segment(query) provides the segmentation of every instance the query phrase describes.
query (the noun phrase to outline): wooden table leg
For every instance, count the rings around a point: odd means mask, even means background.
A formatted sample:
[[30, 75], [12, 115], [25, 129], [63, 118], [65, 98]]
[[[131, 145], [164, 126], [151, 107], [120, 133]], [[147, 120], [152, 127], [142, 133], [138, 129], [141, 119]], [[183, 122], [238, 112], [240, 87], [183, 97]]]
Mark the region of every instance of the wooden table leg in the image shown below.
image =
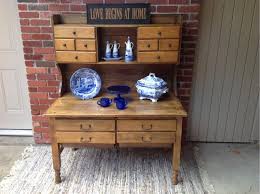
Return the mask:
[[61, 182], [60, 172], [61, 164], [60, 154], [61, 152], [60, 147], [58, 143], [53, 142], [52, 145], [52, 154], [53, 162], [53, 166], [55, 173], [55, 183], [57, 184]]
[[178, 178], [180, 165], [181, 143], [182, 127], [182, 118], [178, 118], [177, 121], [177, 125], [176, 138], [175, 142], [173, 146], [173, 178], [173, 184], [176, 185], [178, 184]]

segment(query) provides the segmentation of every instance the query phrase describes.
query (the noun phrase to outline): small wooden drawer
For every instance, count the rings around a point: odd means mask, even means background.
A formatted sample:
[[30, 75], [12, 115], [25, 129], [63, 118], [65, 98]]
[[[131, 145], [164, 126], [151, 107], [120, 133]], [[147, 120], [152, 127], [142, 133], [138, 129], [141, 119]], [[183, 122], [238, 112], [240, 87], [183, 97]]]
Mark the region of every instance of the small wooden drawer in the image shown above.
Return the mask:
[[81, 51], [95, 51], [96, 49], [96, 41], [94, 40], [78, 39], [76, 39], [76, 50]]
[[174, 50], [179, 50], [179, 39], [162, 39], [160, 40], [159, 41], [159, 50], [163, 51]]
[[117, 135], [117, 142], [120, 143], [160, 143], [164, 144], [167, 143], [174, 143], [175, 141], [175, 132], [118, 132]]
[[113, 132], [56, 132], [56, 137], [57, 143], [73, 143], [92, 144], [115, 144], [115, 133]]
[[160, 27], [139, 27], [138, 30], [138, 39], [143, 39], [160, 38], [179, 38], [180, 36], [180, 26], [176, 26], [178, 25], [174, 26]]
[[118, 131], [176, 131], [177, 127], [176, 120], [118, 120], [117, 123], [117, 127]]
[[137, 47], [138, 45], [138, 51], [154, 51], [158, 50], [158, 40], [138, 40]]
[[55, 126], [54, 126], [56, 131], [115, 131], [115, 121], [113, 120], [73, 120], [65, 119], [67, 120], [62, 119], [60, 120], [56, 120], [55, 122]]
[[56, 51], [56, 61], [59, 62], [73, 62], [77, 63], [77, 62], [81, 63], [85, 62], [86, 63], [96, 62], [96, 52], [89, 52], [71, 51]]
[[55, 49], [58, 50], [73, 50], [71, 51], [75, 50], [74, 39], [55, 39]]
[[56, 25], [58, 26], [54, 26], [54, 37], [57, 38], [96, 38], [95, 27], [76, 27], [72, 26]]
[[138, 52], [138, 62], [155, 62], [160, 63], [158, 62], [165, 63], [178, 63], [178, 51], [159, 51], [157, 52]]

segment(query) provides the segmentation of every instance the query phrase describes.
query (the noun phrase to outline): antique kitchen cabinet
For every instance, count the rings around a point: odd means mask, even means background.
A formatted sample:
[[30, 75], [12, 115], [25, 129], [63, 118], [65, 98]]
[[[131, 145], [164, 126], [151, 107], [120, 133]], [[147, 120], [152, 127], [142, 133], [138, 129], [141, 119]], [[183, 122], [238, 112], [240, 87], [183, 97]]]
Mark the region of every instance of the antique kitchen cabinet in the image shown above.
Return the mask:
[[[53, 164], [55, 172], [55, 183], [61, 182], [60, 174], [60, 170], [62, 163], [60, 156], [62, 150], [64, 146], [72, 146], [76, 147], [83, 146], [111, 146], [116, 148], [125, 147], [173, 147], [173, 183], [177, 184], [180, 161], [182, 126], [182, 119], [188, 115], [179, 100], [176, 96], [176, 79], [175, 66], [179, 63], [181, 30], [181, 23], [178, 17], [171, 15], [152, 15], [151, 24], [135, 25], [88, 25], [84, 15], [57, 15], [53, 16], [53, 23], [57, 64], [60, 70], [62, 76], [61, 97], [56, 100], [47, 111], [45, 115], [49, 118], [50, 130], [52, 141], [52, 150]], [[69, 80], [72, 74], [81, 67], [88, 67], [93, 69], [98, 72], [102, 80], [102, 90], [96, 98], [89, 100], [80, 100], [76, 98], [70, 93], [69, 84]], [[146, 100], [139, 100], [134, 86], [137, 80], [149, 74], [151, 71], [168, 82], [170, 92], [156, 103]], [[133, 89], [127, 97], [129, 100], [128, 108], [120, 111], [116, 109], [113, 105], [107, 108], [103, 108], [97, 105], [97, 100], [102, 97], [111, 97], [106, 92], [106, 87], [117, 84], [124, 84], [129, 86]], [[134, 55], [136, 60], [128, 63], [121, 61], [113, 62], [101, 61], [104, 54], [105, 42], [115, 40], [121, 44], [120, 55], [124, 56], [124, 43], [127, 39], [129, 35], [134, 43]]]

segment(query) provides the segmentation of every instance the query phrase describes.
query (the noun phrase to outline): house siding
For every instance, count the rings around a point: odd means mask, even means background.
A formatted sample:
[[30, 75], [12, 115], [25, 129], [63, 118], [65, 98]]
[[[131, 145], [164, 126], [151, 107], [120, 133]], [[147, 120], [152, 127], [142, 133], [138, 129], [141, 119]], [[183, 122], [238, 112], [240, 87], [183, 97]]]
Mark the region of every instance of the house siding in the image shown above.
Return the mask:
[[192, 101], [190, 111], [188, 134], [189, 139], [194, 141], [217, 142], [249, 142], [259, 140], [259, 56], [259, 0], [202, 0], [200, 31], [198, 53], [195, 64]]

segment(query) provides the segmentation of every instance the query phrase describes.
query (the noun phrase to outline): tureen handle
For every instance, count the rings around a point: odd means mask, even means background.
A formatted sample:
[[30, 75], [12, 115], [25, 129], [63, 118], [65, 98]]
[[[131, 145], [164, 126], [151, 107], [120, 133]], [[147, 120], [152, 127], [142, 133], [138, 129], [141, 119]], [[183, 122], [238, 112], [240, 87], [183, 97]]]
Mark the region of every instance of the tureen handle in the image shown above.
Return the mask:
[[149, 73], [149, 76], [153, 77], [157, 77], [155, 75], [155, 73]]

